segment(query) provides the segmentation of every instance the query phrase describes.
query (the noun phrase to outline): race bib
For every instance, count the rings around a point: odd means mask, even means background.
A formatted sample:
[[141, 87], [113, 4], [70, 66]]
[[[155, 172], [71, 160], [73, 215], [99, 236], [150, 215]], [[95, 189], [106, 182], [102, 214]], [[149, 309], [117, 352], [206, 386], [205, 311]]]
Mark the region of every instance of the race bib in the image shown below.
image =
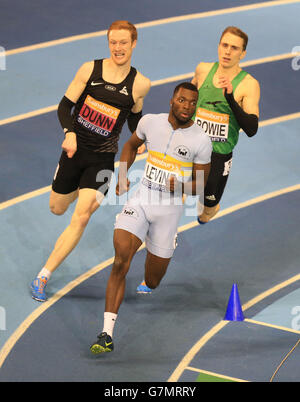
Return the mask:
[[120, 110], [112, 106], [96, 100], [90, 96], [88, 94], [81, 109], [77, 119], [78, 123], [87, 129], [92, 132], [106, 137], [110, 136], [115, 125], [118, 117], [120, 113]]
[[165, 192], [168, 191], [166, 188], [167, 181], [171, 175], [175, 175], [177, 179], [182, 176], [181, 167], [180, 163], [176, 163], [175, 161], [170, 161], [162, 157], [153, 154], [149, 151], [147, 159], [143, 177], [142, 182], [145, 186], [151, 189]]
[[224, 113], [220, 113], [213, 111], [209, 111], [205, 109], [199, 107], [196, 112], [195, 123], [199, 125], [205, 132], [207, 134], [210, 136], [212, 141], [219, 142], [227, 142], [228, 137], [229, 125], [229, 115]]

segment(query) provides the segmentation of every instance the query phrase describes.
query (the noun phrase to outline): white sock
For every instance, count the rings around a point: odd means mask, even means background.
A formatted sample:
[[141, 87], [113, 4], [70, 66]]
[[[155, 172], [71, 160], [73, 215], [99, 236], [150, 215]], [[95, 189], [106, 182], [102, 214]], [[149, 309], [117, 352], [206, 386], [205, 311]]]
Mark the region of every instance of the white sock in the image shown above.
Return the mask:
[[104, 320], [103, 331], [101, 332], [105, 332], [112, 337], [113, 335], [114, 326], [117, 318], [117, 314], [109, 312], [104, 312]]
[[49, 280], [52, 273], [52, 272], [47, 269], [45, 267], [38, 273], [37, 277], [39, 278], [44, 277], [48, 278], [46, 279]]

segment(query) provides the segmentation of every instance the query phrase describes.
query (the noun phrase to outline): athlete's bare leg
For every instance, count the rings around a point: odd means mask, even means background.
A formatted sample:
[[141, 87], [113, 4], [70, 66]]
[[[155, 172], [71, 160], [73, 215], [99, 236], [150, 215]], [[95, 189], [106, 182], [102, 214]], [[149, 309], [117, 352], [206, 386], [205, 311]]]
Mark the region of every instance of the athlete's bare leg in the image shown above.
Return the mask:
[[203, 212], [198, 217], [201, 222], [206, 223], [210, 221], [218, 212], [220, 210], [220, 206], [219, 204], [215, 205], [217, 206], [211, 207], [204, 206]]
[[165, 258], [159, 257], [150, 253], [148, 250], [147, 253], [145, 265], [145, 282], [148, 287], [152, 289], [155, 289], [159, 285], [167, 270], [169, 264], [171, 260], [171, 258]]
[[70, 224], [60, 236], [57, 241], [54, 248], [47, 261], [44, 267], [51, 272], [54, 272], [57, 268], [77, 245], [88, 223], [91, 216], [98, 208], [104, 196], [100, 193], [93, 189], [84, 188], [78, 191], [78, 199]]
[[115, 229], [114, 234], [114, 240], [115, 256], [113, 265], [106, 289], [106, 300], [105, 311], [108, 312], [117, 313], [124, 297], [126, 281], [126, 275], [129, 269], [133, 257], [143, 242], [132, 233], [122, 229]]
[[65, 213], [68, 208], [70, 204], [76, 200], [78, 196], [79, 191], [78, 189], [68, 194], [59, 194], [52, 190], [50, 194], [49, 205], [50, 211], [56, 215], [61, 215]]

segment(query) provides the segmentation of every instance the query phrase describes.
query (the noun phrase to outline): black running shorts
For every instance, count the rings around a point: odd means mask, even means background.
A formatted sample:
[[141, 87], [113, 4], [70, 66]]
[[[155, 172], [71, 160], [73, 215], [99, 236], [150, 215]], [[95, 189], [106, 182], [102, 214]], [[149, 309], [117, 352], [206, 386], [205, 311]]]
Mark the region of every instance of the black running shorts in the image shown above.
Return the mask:
[[224, 191], [228, 178], [232, 162], [232, 153], [228, 154], [220, 154], [213, 152], [211, 158], [211, 167], [209, 176], [205, 187], [204, 196], [204, 205], [208, 207], [214, 207], [219, 203]]
[[106, 195], [108, 191], [112, 175], [114, 171], [114, 163], [115, 153], [98, 153], [83, 149], [78, 149], [72, 158], [69, 158], [64, 150], [62, 153], [54, 177], [52, 184], [53, 191], [62, 194], [68, 194], [78, 189], [89, 188], [97, 190]]

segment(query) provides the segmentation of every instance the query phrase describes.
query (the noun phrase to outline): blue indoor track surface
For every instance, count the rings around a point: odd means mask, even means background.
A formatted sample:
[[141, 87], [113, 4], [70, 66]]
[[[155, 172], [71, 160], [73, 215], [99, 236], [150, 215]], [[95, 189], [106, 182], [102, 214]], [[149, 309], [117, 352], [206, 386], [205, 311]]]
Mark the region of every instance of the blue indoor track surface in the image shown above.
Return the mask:
[[[173, 0], [88, 1], [2, 0], [0, 8], [0, 316], [0, 382], [142, 382], [151, 383], [162, 382], [196, 383], [201, 373], [217, 378], [251, 382], [299, 382], [300, 334], [300, 213], [299, 121], [300, 117], [300, 64], [293, 49], [300, 48], [300, 1], [191, 0], [184, 2]], [[115, 197], [115, 179], [103, 204], [92, 217], [79, 244], [54, 273], [47, 287], [48, 301], [40, 304], [31, 298], [29, 285], [46, 261], [58, 237], [71, 221], [74, 205], [62, 216], [54, 216], [49, 210], [50, 185], [60, 156], [63, 133], [57, 118], [57, 105], [82, 62], [109, 56], [105, 30], [115, 19], [128, 19], [138, 26], [138, 43], [131, 63], [152, 81], [152, 87], [144, 102], [143, 114], [167, 112], [174, 87], [181, 81], [190, 81], [198, 63], [216, 61], [219, 37], [225, 26], [236, 25], [249, 34], [249, 41], [242, 67], [259, 81], [261, 89], [259, 132], [251, 139], [242, 132], [234, 152], [232, 168], [221, 203], [221, 212], [207, 225], [198, 225], [195, 198], [188, 197], [180, 224], [177, 248], [166, 275], [158, 288], [149, 295], [136, 295], [136, 288], [144, 276], [145, 248], [136, 254], [127, 277], [125, 298], [119, 312], [114, 332], [115, 351], [95, 357], [88, 349], [102, 330], [106, 286], [114, 258], [113, 235], [115, 218], [122, 208], [123, 200]], [[233, 283], [237, 285], [245, 319], [238, 322], [223, 320]], [[124, 126], [116, 159], [130, 134], [128, 128]], [[143, 172], [146, 154], [134, 162], [133, 169]]]

